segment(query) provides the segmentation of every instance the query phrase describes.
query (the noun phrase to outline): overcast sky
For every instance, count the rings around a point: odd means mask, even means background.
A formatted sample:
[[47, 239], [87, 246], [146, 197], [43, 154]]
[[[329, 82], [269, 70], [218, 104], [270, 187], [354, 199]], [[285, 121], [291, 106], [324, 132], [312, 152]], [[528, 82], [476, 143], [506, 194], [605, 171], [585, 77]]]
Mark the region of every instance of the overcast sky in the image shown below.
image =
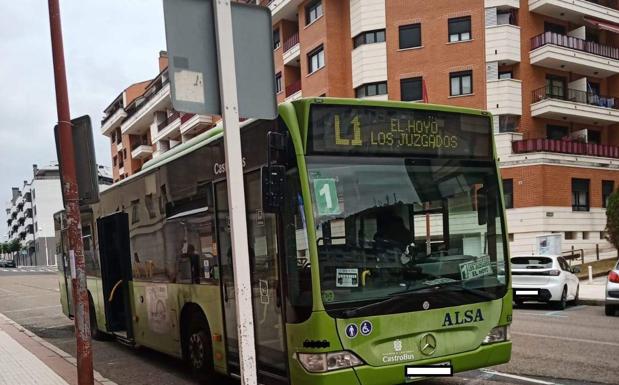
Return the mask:
[[[75, 117], [88, 114], [92, 119], [98, 164], [111, 165], [109, 139], [100, 134], [102, 111], [128, 85], [154, 77], [158, 72], [158, 53], [165, 48], [165, 35], [161, 0], [60, 0], [71, 115]], [[0, 0], [0, 145], [0, 165], [1, 169], [0, 188], [0, 241], [6, 240], [7, 232], [5, 210], [13, 186], [20, 186], [32, 177], [32, 164], [44, 165], [56, 160], [53, 127], [57, 120], [49, 27], [48, 4], [47, 0], [24, 0], [16, 1]]]

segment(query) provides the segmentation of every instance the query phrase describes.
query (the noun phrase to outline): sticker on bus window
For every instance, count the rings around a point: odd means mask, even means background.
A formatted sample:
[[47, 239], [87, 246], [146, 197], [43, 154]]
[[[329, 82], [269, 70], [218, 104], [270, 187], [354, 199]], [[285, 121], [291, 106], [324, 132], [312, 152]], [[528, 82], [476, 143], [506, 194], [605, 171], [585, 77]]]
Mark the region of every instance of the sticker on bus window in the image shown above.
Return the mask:
[[474, 279], [479, 277], [492, 274], [492, 268], [490, 259], [488, 256], [484, 256], [472, 261], [459, 264], [461, 275], [462, 281]]
[[337, 268], [336, 271], [336, 287], [358, 287], [359, 283], [358, 276], [358, 268], [346, 269], [341, 269]]
[[320, 179], [314, 179], [313, 183], [315, 199], [318, 213], [320, 216], [331, 215], [336, 215], [341, 213], [340, 207], [337, 194], [336, 181], [334, 178], [322, 178]]

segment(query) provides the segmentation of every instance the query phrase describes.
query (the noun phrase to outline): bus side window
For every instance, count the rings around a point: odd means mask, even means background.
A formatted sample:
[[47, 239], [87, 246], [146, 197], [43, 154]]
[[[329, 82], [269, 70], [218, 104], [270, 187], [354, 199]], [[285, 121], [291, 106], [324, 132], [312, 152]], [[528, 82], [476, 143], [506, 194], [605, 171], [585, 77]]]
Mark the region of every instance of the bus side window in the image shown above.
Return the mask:
[[168, 232], [172, 237], [173, 248], [176, 261], [176, 266], [175, 277], [171, 280], [177, 283], [192, 284], [215, 284], [219, 278], [216, 254], [214, 240], [214, 230], [213, 215], [206, 213], [202, 213], [177, 219], [167, 224], [172, 229]]

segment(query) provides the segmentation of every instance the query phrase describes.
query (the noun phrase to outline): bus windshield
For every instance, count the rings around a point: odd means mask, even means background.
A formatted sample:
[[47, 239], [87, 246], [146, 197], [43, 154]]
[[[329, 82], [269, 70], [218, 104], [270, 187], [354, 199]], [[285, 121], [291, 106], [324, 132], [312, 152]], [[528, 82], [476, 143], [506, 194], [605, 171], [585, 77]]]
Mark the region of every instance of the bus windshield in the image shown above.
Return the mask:
[[506, 276], [504, 233], [495, 163], [487, 161], [378, 157], [310, 156], [307, 162], [314, 209], [322, 298], [326, 309], [334, 311], [359, 308], [359, 315], [372, 315], [425, 309], [428, 300], [432, 308], [498, 299], [505, 293]]

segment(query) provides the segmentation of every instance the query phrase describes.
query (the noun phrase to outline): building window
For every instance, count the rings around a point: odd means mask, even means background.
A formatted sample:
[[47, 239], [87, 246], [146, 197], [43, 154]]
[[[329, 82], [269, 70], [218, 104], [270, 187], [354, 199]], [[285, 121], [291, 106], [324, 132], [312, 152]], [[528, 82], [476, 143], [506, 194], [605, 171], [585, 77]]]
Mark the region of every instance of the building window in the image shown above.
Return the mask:
[[323, 15], [323, 11], [322, 4], [320, 0], [317, 0], [312, 2], [306, 6], [305, 10], [306, 16], [306, 25], [310, 24], [319, 18]]
[[405, 25], [399, 27], [399, 48], [402, 49], [417, 47], [421, 47], [421, 26], [419, 22], [415, 24]]
[[359, 86], [355, 90], [357, 98], [361, 98], [370, 96], [383, 95], [387, 95], [387, 82], [385, 81], [383, 82], [370, 83]]
[[546, 135], [547, 139], [560, 140], [561, 140], [569, 136], [569, 130], [567, 127], [552, 125], [547, 125], [546, 128]]
[[505, 209], [510, 209], [514, 207], [513, 202], [513, 179], [503, 179], [503, 192], [505, 205]]
[[401, 95], [401, 101], [416, 101], [423, 100], [423, 82], [422, 77], [414, 77], [416, 78], [400, 79]]
[[572, 211], [589, 211], [589, 185], [590, 181], [587, 179], [580, 179], [572, 178]]
[[359, 34], [353, 39], [354, 47], [355, 48], [365, 44], [371, 44], [376, 43], [385, 42], [385, 29], [371, 31], [367, 32], [363, 32]]
[[565, 240], [574, 240], [575, 238], [575, 232], [570, 231], [566, 231], [565, 233], [564, 231], [564, 236]]
[[515, 115], [498, 115], [499, 123], [499, 133], [508, 132], [516, 132], [519, 126], [520, 117]]
[[606, 208], [608, 204], [608, 200], [611, 194], [613, 193], [614, 189], [614, 181], [604, 180], [602, 182], [602, 207]]
[[471, 17], [469, 16], [464, 17], [449, 19], [448, 26], [449, 42], [455, 42], [462, 41], [471, 40]]
[[566, 80], [564, 77], [549, 75], [547, 75], [546, 82], [546, 96], [551, 98], [562, 99], [564, 98], [566, 85]]
[[606, 232], [604, 231], [600, 231], [599, 234], [599, 239], [602, 240], [606, 240]]
[[512, 79], [513, 77], [513, 72], [511, 71], [500, 71], [498, 74], [498, 78], [501, 79]]
[[472, 81], [472, 71], [464, 71], [462, 72], [450, 73], [450, 96], [456, 96], [472, 94], [473, 90]]
[[282, 90], [282, 77], [281, 72], [275, 75], [275, 83], [276, 93], [280, 93]]
[[513, 242], [514, 240], [514, 233], [508, 233], [508, 238], [509, 242]]
[[274, 30], [273, 31], [273, 49], [275, 49], [279, 48], [280, 44], [280, 29], [278, 28]]
[[308, 73], [312, 73], [323, 67], [324, 67], [324, 51], [322, 45], [308, 54]]

